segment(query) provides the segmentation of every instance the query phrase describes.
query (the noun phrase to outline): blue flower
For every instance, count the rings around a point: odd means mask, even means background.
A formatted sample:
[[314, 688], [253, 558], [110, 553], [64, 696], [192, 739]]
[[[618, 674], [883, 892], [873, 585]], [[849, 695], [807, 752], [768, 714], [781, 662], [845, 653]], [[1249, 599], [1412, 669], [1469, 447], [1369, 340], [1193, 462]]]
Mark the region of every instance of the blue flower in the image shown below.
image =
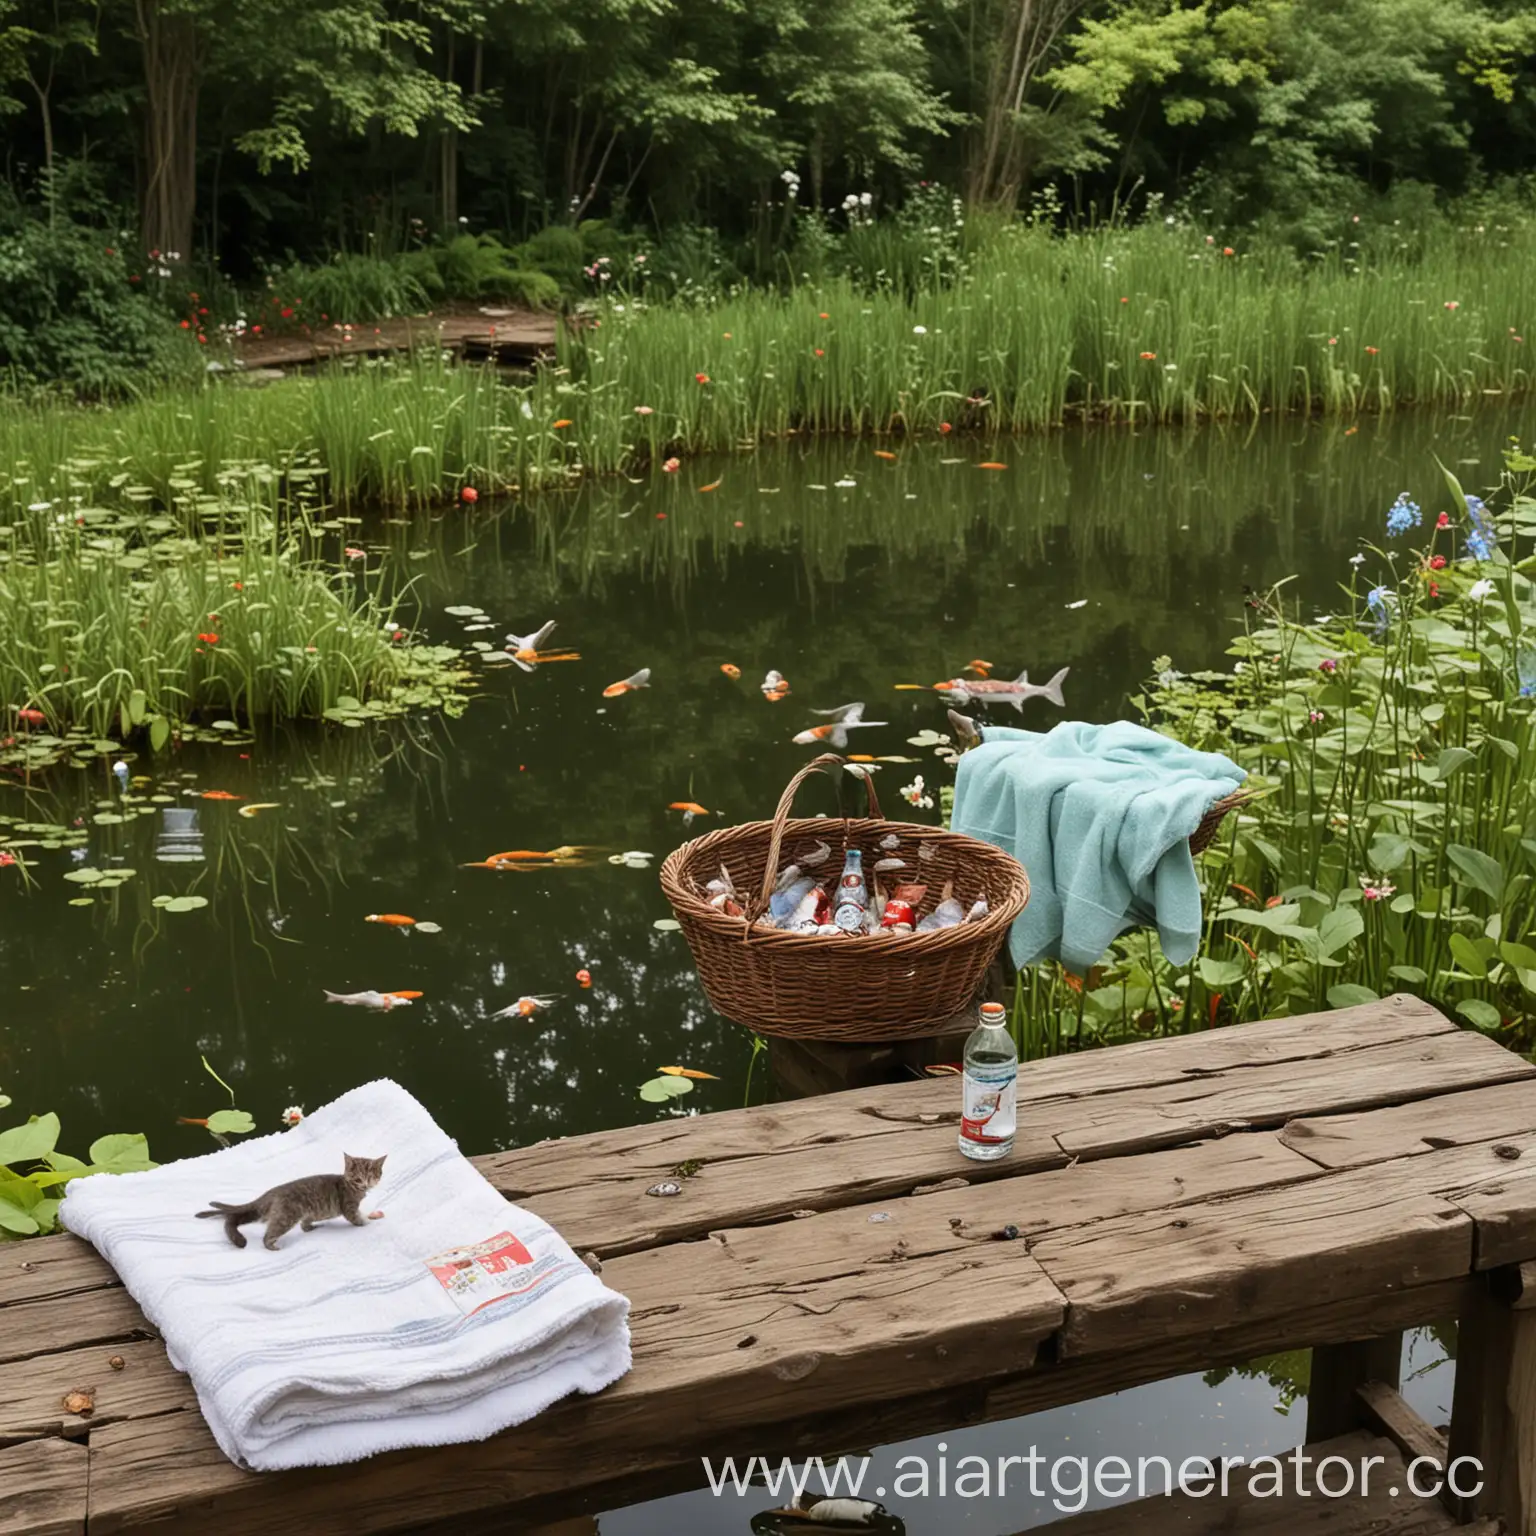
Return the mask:
[[1411, 528], [1419, 526], [1422, 521], [1422, 512], [1420, 506], [1410, 498], [1406, 491], [1400, 493], [1387, 513], [1386, 524], [1388, 534], [1395, 537], [1404, 534]]
[[1467, 496], [1466, 501], [1471, 527], [1466, 543], [1467, 554], [1474, 560], [1484, 562], [1491, 560], [1498, 543], [1496, 526], [1482, 499], [1475, 496]]
[[1526, 642], [1519, 649], [1517, 655], [1517, 673], [1520, 685], [1519, 692], [1521, 697], [1526, 698], [1536, 697], [1536, 646]]
[[1389, 589], [1384, 585], [1380, 585], [1367, 592], [1367, 604], [1369, 612], [1374, 615], [1376, 620], [1375, 633], [1378, 638], [1386, 632], [1390, 618], [1388, 605], [1390, 598]]

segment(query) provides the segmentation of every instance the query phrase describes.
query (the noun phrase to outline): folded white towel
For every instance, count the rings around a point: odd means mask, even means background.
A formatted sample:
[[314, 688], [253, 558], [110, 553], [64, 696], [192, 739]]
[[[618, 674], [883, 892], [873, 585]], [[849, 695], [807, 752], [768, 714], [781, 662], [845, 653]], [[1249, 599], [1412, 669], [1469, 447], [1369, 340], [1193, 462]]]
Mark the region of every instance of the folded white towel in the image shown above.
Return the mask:
[[[71, 1182], [61, 1213], [64, 1225], [98, 1247], [164, 1340], [173, 1365], [189, 1374], [217, 1443], [233, 1461], [258, 1471], [339, 1463], [394, 1449], [481, 1439], [530, 1417], [572, 1392], [597, 1392], [624, 1374], [631, 1363], [626, 1299], [604, 1286], [546, 1222], [503, 1199], [463, 1157], [413, 1096], [389, 1080], [362, 1085], [310, 1115], [297, 1128], [140, 1173], [92, 1176]], [[386, 1215], [359, 1228], [339, 1219], [284, 1236], [275, 1252], [262, 1247], [260, 1225], [247, 1228], [248, 1247], [231, 1246], [219, 1221], [195, 1219], [212, 1199], [236, 1203], [296, 1177], [342, 1170], [343, 1154], [387, 1158], [381, 1183], [364, 1200]]]

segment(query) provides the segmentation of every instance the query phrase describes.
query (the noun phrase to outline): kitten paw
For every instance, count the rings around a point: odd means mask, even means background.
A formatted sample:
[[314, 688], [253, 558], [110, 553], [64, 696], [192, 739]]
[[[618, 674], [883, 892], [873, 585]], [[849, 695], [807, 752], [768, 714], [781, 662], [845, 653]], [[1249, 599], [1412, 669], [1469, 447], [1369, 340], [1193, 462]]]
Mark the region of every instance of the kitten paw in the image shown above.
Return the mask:
[[385, 1213], [380, 1209], [368, 1214], [368, 1220], [373, 1221], [384, 1219]]

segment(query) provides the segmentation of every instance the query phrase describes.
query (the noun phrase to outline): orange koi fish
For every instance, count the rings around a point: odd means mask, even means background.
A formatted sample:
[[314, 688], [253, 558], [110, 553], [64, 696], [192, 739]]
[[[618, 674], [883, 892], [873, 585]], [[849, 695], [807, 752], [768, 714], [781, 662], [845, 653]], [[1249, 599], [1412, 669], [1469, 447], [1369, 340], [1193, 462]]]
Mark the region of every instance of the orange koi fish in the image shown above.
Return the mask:
[[761, 691], [769, 702], [779, 702], [790, 692], [788, 681], [777, 670], [770, 670], [766, 675], [761, 687]]
[[552, 429], [558, 430], [569, 427], [573, 424], [573, 420], [566, 418], [556, 419], [552, 424]]
[[729, 663], [725, 663], [720, 666], [720, 670], [724, 675], [732, 680], [739, 680], [741, 676], [741, 669], [733, 664]]
[[398, 928], [408, 928], [416, 925], [417, 920], [412, 917], [395, 913], [371, 914], [366, 916], [364, 920], [371, 923], [376, 923]]
[[244, 796], [221, 790], [209, 790], [201, 793], [200, 799], [216, 801], [236, 801], [244, 799]]
[[398, 990], [381, 993], [381, 995], [396, 1002], [410, 1002], [421, 999], [424, 995], [423, 991], [415, 990]]
[[1063, 667], [1044, 685], [1032, 685], [1025, 670], [1014, 680], [987, 679], [979, 680], [955, 678], [935, 684], [934, 690], [947, 695], [951, 703], [962, 707], [973, 700], [984, 702], [998, 701], [1013, 704], [1021, 713], [1025, 702], [1034, 698], [1044, 698], [1059, 708], [1065, 708], [1060, 686], [1071, 668]]
[[208, 1118], [189, 1117], [177, 1116], [176, 1123], [184, 1125], [194, 1125], [206, 1128], [208, 1124]]
[[888, 722], [872, 722], [863, 720], [864, 702], [857, 702], [831, 710], [817, 710], [813, 713], [832, 717], [827, 724], [802, 731], [792, 739], [794, 744], [803, 745], [826, 743], [839, 750], [847, 746], [850, 729], [883, 726]]
[[892, 462], [897, 461], [897, 455], [891, 452], [882, 450], [874, 450], [874, 456], [879, 459]]
[[674, 1065], [661, 1067], [657, 1069], [660, 1074], [679, 1077], [694, 1080], [719, 1080], [718, 1076], [703, 1071]]
[[695, 816], [712, 814], [708, 809], [696, 802], [674, 802], [667, 806], [669, 810], [680, 811], [691, 817]]
[[506, 634], [506, 651], [526, 671], [532, 671], [540, 648], [556, 626], [556, 621], [548, 621], [537, 630], [527, 635]]
[[1004, 463], [989, 461], [978, 464], [978, 468], [985, 470], [996, 471], [1006, 470], [1009, 467]]
[[606, 698], [618, 697], [633, 691], [648, 687], [652, 669], [644, 668], [625, 680], [611, 684], [602, 690], [602, 696]]
[[972, 659], [966, 666], [964, 670], [971, 672], [982, 678], [988, 678], [995, 664], [981, 659]]
[[579, 986], [585, 989], [590, 989], [592, 985], [592, 979], [590, 971], [584, 968], [575, 973], [575, 978]]
[[699, 493], [706, 493], [716, 491], [723, 483], [723, 477], [714, 482], [698, 487]]
[[513, 1017], [530, 1018], [553, 1005], [555, 999], [550, 997], [524, 996], [509, 1006], [490, 1015], [493, 1020]]

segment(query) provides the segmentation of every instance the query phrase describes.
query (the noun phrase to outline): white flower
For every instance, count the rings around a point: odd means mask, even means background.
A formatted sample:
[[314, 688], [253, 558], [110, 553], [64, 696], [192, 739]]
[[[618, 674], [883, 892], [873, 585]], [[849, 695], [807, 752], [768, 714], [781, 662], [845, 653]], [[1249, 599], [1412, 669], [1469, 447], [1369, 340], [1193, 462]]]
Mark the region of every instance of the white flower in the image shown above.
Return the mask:
[[301, 1106], [290, 1106], [281, 1113], [282, 1124], [290, 1128], [297, 1125], [304, 1118], [304, 1112]]
[[397, 631], [400, 627], [397, 622], [391, 620], [384, 622], [383, 628], [385, 632], [390, 633]]
[[872, 193], [866, 192], [859, 197], [859, 203], [866, 208], [872, 206]]
[[792, 169], [786, 169], [781, 174], [781, 178], [786, 185], [794, 186], [798, 184], [800, 180], [798, 173]]
[[521, 413], [526, 419], [533, 420], [534, 413], [529, 401], [525, 399], [520, 402]]
[[1469, 600], [1476, 602], [1481, 602], [1491, 595], [1495, 589], [1495, 584], [1491, 579], [1483, 578], [1474, 583], [1467, 593]]
[[1358, 553], [1350, 558], [1349, 563], [1353, 566], [1358, 567], [1364, 564], [1366, 556], [1362, 553]]
[[927, 328], [922, 325], [914, 325], [913, 330], [913, 334], [921, 336], [927, 334]]
[[462, 226], [467, 225], [469, 221], [468, 216], [460, 216], [457, 222]]
[[925, 782], [923, 776], [920, 774], [915, 776], [914, 781], [898, 791], [902, 798], [914, 807], [922, 809], [933, 809], [933, 798], [925, 792]]

